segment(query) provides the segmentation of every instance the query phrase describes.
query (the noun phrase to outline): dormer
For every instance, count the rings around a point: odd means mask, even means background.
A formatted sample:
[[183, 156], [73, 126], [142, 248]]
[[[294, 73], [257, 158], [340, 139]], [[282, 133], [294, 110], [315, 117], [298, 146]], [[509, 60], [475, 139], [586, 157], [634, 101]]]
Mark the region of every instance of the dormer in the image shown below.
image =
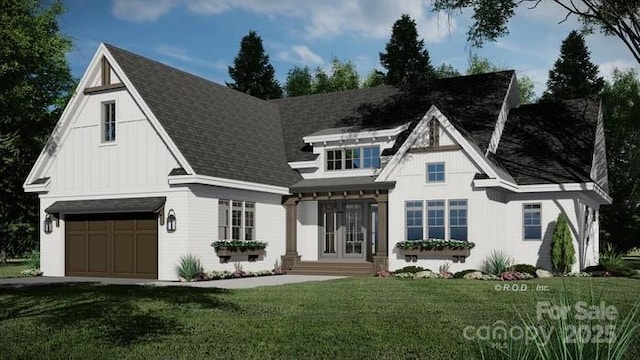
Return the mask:
[[363, 176], [375, 176], [385, 164], [385, 160], [382, 155], [383, 151], [393, 146], [398, 135], [409, 127], [409, 122], [402, 125], [384, 129], [369, 129], [358, 127], [344, 127], [323, 129], [303, 137], [305, 143], [313, 148], [313, 153], [317, 155], [316, 160], [300, 162], [293, 162], [289, 165], [300, 172], [304, 178]]

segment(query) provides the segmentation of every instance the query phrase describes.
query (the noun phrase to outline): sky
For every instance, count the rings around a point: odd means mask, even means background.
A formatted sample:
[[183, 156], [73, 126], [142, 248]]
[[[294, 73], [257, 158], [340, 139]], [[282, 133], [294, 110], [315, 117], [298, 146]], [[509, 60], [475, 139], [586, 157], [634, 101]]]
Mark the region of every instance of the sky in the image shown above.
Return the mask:
[[[403, 14], [408, 14], [416, 21], [419, 35], [424, 41], [433, 65], [450, 64], [464, 73], [471, 53], [487, 58], [500, 67], [516, 70], [517, 75], [527, 75], [534, 81], [536, 93], [540, 95], [545, 90], [549, 71], [558, 57], [562, 41], [571, 30], [580, 28], [575, 16], [560, 24], [566, 14], [550, 0], [544, 0], [534, 11], [521, 4], [509, 25], [510, 34], [479, 49], [471, 47], [466, 40], [466, 32], [471, 21], [470, 12], [456, 13], [450, 17], [445, 13], [433, 13], [430, 0], [64, 0], [67, 11], [59, 20], [60, 30], [74, 42], [68, 58], [74, 76], [81, 77], [101, 42], [109, 43], [221, 84], [230, 81], [228, 70], [238, 52], [241, 38], [253, 30], [260, 35], [278, 80], [283, 84], [289, 70], [295, 66], [328, 69], [332, 58], [353, 61], [362, 78], [375, 68], [380, 70], [379, 56], [389, 39], [393, 23]], [[640, 70], [640, 66], [619, 38], [593, 34], [586, 38], [592, 61], [599, 65], [601, 76], [610, 80], [613, 68]]]

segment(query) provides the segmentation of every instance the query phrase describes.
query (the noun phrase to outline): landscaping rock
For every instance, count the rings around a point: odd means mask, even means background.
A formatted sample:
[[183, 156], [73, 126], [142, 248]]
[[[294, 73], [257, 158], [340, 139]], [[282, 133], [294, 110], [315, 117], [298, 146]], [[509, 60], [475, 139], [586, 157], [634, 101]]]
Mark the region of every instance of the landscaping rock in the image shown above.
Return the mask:
[[535, 273], [537, 278], [552, 278], [553, 276], [554, 275], [550, 272], [546, 270], [542, 269], [537, 269]]
[[464, 275], [463, 278], [466, 279], [482, 279], [482, 275], [484, 275], [479, 271], [475, 271]]
[[414, 274], [414, 279], [429, 278], [436, 278], [440, 277], [439, 274], [429, 271], [421, 271]]

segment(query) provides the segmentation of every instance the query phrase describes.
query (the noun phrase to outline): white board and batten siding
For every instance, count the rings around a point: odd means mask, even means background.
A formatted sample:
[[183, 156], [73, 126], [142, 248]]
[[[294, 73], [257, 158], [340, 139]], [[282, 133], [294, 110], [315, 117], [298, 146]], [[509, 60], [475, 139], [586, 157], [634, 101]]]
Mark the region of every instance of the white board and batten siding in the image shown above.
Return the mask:
[[[501, 190], [480, 188], [474, 189], [472, 184], [475, 173], [481, 172], [479, 168], [463, 150], [453, 150], [423, 153], [407, 153], [389, 179], [397, 183], [389, 194], [389, 266], [392, 271], [408, 265], [417, 265], [437, 271], [448, 259], [421, 258], [415, 263], [407, 262], [403, 255], [399, 255], [395, 244], [406, 239], [405, 201], [423, 201], [423, 226], [427, 229], [426, 200], [445, 200], [445, 217], [446, 233], [450, 232], [448, 200], [466, 199], [468, 206], [467, 212], [468, 240], [477, 244], [464, 263], [451, 263], [450, 271], [454, 272], [469, 269], [482, 269], [484, 260], [494, 250], [500, 250], [511, 256], [514, 262], [542, 266], [550, 270], [549, 246], [556, 218], [561, 211], [565, 212], [571, 225], [576, 253], [576, 264], [573, 271], [578, 271], [578, 211], [576, 193], [548, 193], [520, 194], [506, 193]], [[523, 205], [531, 203], [541, 204], [542, 228], [543, 240], [524, 240], [523, 215]], [[445, 181], [440, 183], [426, 183], [426, 163], [445, 162]], [[451, 144], [455, 143], [447, 135], [441, 133], [440, 143]]]

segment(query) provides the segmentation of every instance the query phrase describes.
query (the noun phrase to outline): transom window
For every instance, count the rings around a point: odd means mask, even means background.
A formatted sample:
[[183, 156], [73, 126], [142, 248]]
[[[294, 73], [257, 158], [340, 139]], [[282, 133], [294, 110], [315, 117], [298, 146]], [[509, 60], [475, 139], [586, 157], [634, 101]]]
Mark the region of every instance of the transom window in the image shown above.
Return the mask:
[[218, 236], [219, 240], [256, 240], [255, 219], [255, 202], [250, 202], [227, 200], [219, 200], [219, 209]]
[[525, 240], [542, 240], [541, 213], [541, 204], [523, 204], [523, 215], [524, 237]]
[[445, 165], [443, 161], [438, 163], [426, 163], [426, 181], [430, 183], [435, 182], [445, 182]]
[[379, 146], [372, 146], [370, 147], [365, 147], [342, 149], [327, 150], [326, 154], [327, 170], [345, 170], [369, 168], [380, 168], [380, 150]]
[[116, 139], [116, 111], [115, 102], [110, 102], [106, 103], [103, 103], [103, 109], [102, 113], [103, 121], [103, 142], [114, 142]]

